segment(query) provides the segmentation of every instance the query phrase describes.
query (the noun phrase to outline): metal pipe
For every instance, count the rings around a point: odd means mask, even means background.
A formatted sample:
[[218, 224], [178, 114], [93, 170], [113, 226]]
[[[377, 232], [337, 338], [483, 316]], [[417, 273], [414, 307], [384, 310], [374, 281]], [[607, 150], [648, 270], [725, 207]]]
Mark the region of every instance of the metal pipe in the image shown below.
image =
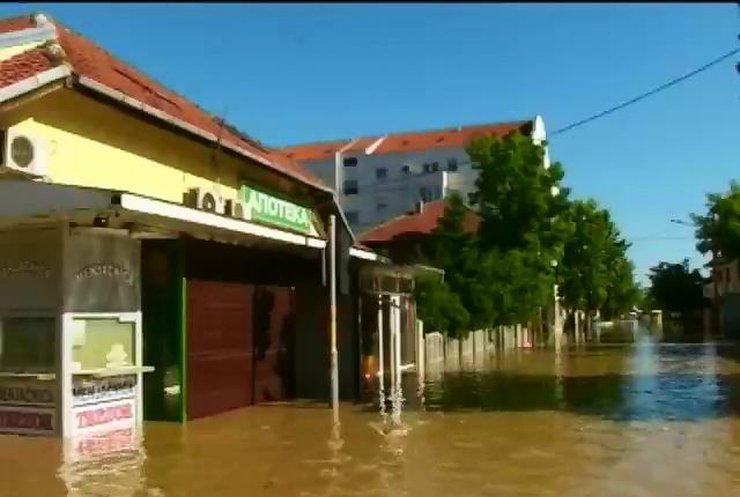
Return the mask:
[[393, 312], [395, 312], [395, 317], [394, 321], [396, 330], [395, 337], [396, 347], [395, 345], [396, 359], [395, 357], [396, 362], [395, 366], [397, 378], [396, 379], [396, 392], [399, 397], [401, 393], [402, 365], [401, 344], [401, 318], [400, 297], [396, 296], [394, 300]]
[[384, 376], [384, 340], [383, 335], [384, 331], [383, 322], [383, 310], [382, 306], [383, 302], [382, 296], [378, 296], [378, 323], [377, 327], [378, 335], [378, 359], [379, 369], [377, 374], [379, 383], [379, 398], [382, 412], [384, 412], [385, 405]]
[[339, 422], [339, 386], [338, 363], [337, 336], [336, 297], [336, 262], [336, 218], [333, 213], [329, 217], [330, 259], [330, 322], [331, 356], [331, 386], [332, 406], [335, 424]]

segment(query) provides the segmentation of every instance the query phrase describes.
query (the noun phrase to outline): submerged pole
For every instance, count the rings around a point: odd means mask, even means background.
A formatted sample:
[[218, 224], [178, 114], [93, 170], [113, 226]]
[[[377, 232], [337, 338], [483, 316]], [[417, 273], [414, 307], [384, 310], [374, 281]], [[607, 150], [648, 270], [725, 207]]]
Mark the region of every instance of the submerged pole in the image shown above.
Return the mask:
[[379, 367], [378, 371], [379, 393], [379, 401], [382, 415], [385, 411], [385, 380], [384, 373], [385, 369], [384, 358], [384, 340], [383, 335], [384, 331], [383, 322], [383, 300], [382, 295], [378, 295], [378, 321], [377, 325], [378, 337], [378, 361]]
[[335, 424], [339, 422], [339, 387], [338, 364], [337, 335], [336, 298], [337, 259], [336, 256], [336, 217], [332, 213], [329, 218], [330, 238], [330, 311], [331, 361], [331, 398], [334, 420]]

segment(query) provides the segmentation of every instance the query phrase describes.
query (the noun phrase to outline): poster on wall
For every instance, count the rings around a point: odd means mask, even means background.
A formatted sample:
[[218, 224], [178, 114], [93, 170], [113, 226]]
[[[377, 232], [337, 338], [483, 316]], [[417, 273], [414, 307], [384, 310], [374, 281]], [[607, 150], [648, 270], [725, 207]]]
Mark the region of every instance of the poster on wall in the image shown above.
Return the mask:
[[52, 408], [43, 408], [12, 406], [0, 406], [0, 433], [9, 433], [35, 435], [53, 435], [56, 429], [56, 411]]
[[50, 381], [41, 381], [27, 380], [15, 378], [0, 378], [0, 406], [5, 406], [10, 405], [28, 407], [54, 407], [56, 396], [56, 382]]
[[134, 427], [136, 416], [136, 404], [134, 399], [126, 399], [126, 400], [92, 404], [73, 408], [72, 412], [74, 436], [90, 434], [99, 432], [129, 429]]
[[136, 375], [127, 375], [125, 376], [116, 376], [105, 378], [93, 378], [75, 377], [73, 385], [73, 407], [78, 407], [128, 399], [132, 399], [135, 397]]

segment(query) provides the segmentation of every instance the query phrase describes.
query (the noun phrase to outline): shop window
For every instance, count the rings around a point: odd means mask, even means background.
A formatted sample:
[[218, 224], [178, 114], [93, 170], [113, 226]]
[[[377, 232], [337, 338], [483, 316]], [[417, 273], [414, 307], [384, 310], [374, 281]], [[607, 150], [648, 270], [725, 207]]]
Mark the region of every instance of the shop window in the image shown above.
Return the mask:
[[385, 180], [387, 177], [387, 168], [383, 167], [381, 167], [376, 169], [376, 179], [381, 180]]
[[0, 319], [0, 371], [15, 373], [51, 373], [55, 371], [56, 340], [56, 319], [52, 317], [8, 317]]
[[451, 172], [455, 172], [458, 171], [458, 163], [456, 158], [449, 158], [447, 162], [447, 170]]
[[103, 368], [114, 368], [118, 366], [131, 366], [136, 364], [134, 341], [135, 331], [135, 322], [122, 322], [114, 318], [86, 318], [84, 319], [75, 319], [73, 323], [72, 353], [74, 365], [72, 369], [83, 370], [93, 370]]
[[348, 157], [343, 159], [343, 163], [344, 167], [356, 167], [358, 163], [358, 162], [357, 158], [353, 157]]

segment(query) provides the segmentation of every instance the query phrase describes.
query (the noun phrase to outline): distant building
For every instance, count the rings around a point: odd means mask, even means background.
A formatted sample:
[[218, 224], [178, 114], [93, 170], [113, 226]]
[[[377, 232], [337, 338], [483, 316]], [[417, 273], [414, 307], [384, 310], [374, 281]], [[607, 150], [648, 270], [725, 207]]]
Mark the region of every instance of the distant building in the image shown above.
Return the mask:
[[[418, 201], [429, 202], [442, 199], [457, 191], [469, 205], [470, 194], [474, 192], [478, 171], [473, 168], [465, 148], [475, 138], [486, 136], [502, 136], [517, 130], [538, 144], [544, 144], [546, 135], [543, 119], [538, 115], [534, 119], [514, 122], [460, 127], [431, 131], [420, 131], [298, 145], [281, 150], [338, 191], [339, 202], [345, 212], [349, 223], [356, 232], [361, 232], [397, 216], [412, 211]], [[545, 146], [545, 168], [549, 167], [549, 157]]]

